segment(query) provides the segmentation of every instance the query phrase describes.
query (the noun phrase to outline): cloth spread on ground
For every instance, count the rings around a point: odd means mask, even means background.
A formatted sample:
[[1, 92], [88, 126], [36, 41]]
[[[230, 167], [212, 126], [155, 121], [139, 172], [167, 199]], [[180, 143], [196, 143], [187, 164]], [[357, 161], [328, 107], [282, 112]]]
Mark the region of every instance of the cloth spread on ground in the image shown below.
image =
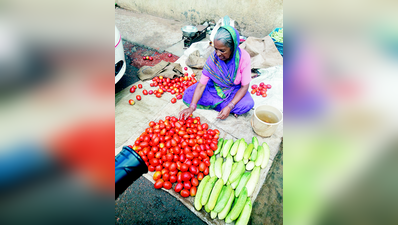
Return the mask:
[[179, 77], [183, 76], [183, 74], [181, 66], [179, 63], [175, 63], [167, 62], [162, 60], [162, 61], [154, 66], [150, 67], [151, 66], [144, 66], [138, 70], [138, 77], [143, 81], [151, 79], [157, 76], [161, 76], [169, 78]]
[[250, 37], [240, 45], [241, 48], [246, 50], [249, 54], [251, 59], [251, 69], [262, 68], [266, 68], [281, 65], [283, 65], [283, 59], [271, 38], [271, 37], [267, 36], [263, 38]]

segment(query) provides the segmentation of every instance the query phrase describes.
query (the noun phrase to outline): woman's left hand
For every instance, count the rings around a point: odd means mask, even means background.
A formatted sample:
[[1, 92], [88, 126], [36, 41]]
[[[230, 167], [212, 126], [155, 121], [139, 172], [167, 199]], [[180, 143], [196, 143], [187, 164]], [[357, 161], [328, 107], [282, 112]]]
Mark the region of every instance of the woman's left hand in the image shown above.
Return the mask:
[[217, 117], [218, 119], [222, 119], [222, 120], [226, 119], [229, 115], [231, 110], [230, 107], [227, 106], [223, 108], [219, 113]]

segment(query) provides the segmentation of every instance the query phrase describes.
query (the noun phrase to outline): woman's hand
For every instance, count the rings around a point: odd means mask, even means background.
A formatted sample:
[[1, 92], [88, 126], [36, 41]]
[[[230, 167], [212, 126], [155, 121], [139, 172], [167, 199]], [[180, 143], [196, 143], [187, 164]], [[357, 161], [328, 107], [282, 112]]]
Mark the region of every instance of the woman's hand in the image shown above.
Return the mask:
[[179, 116], [179, 120], [185, 119], [183, 120], [185, 120], [193, 113], [195, 109], [191, 107], [185, 109], [181, 111], [180, 110]]
[[219, 113], [217, 117], [217, 118], [222, 120], [226, 119], [229, 115], [231, 110], [229, 106], [227, 106], [223, 108]]

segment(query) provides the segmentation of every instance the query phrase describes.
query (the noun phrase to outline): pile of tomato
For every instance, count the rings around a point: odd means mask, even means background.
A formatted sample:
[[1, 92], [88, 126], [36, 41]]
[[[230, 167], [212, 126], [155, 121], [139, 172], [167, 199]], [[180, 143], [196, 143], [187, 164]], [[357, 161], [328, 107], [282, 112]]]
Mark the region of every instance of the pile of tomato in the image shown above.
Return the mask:
[[[159, 76], [153, 78], [150, 84], [151, 87], [159, 87], [154, 90], [149, 90], [144, 89], [142, 92], [143, 95], [154, 95], [159, 98], [162, 98], [163, 93], [168, 92], [176, 97], [171, 99], [171, 103], [176, 103], [177, 100], [182, 99], [182, 95], [186, 89], [196, 83], [195, 74], [188, 76], [188, 72], [184, 72], [184, 76], [175, 78], [174, 79], [166, 78]], [[137, 87], [135, 84], [130, 88], [130, 92], [133, 93], [136, 91]], [[141, 96], [137, 94], [136, 98], [139, 102], [141, 100]], [[142, 88], [142, 84], [138, 84], [138, 87], [140, 90]], [[134, 104], [134, 100], [128, 101]]]
[[133, 146], [129, 146], [138, 153], [145, 162], [149, 171], [154, 172], [153, 177], [155, 182], [154, 187], [157, 189], [163, 188], [168, 189], [172, 189], [175, 183], [174, 191], [180, 194], [182, 197], [195, 196], [199, 182], [205, 176], [209, 174], [210, 159], [217, 147], [220, 132], [216, 129], [208, 129], [208, 123], [201, 124], [200, 117], [193, 118], [192, 115], [186, 120], [179, 120], [175, 117], [166, 116], [164, 121], [160, 119], [158, 122], [150, 121], [149, 126], [136, 140]]
[[251, 86], [252, 89], [251, 94], [256, 94], [258, 96], [267, 97], [267, 89], [270, 89], [272, 86], [269, 84], [265, 84], [262, 82], [258, 85], [255, 84]]

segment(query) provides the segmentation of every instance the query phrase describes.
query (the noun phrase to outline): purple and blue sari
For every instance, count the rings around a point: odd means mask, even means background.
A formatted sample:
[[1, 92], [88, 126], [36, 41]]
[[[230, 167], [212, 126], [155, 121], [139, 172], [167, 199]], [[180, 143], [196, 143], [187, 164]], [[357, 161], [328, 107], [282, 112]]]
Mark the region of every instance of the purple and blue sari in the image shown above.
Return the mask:
[[[239, 34], [237, 30], [230, 26], [221, 26], [224, 28], [230, 33], [234, 43], [234, 51], [232, 54], [232, 58], [225, 62], [218, 57], [215, 51], [209, 57], [206, 62], [202, 73], [210, 78], [200, 99], [197, 104], [197, 108], [204, 109], [213, 109], [217, 111], [220, 111], [229, 104], [241, 86], [240, 84], [234, 84], [238, 70], [241, 56], [241, 51], [239, 47]], [[239, 115], [247, 112], [254, 107], [254, 102], [249, 92], [247, 92], [245, 96], [239, 101], [231, 111], [231, 112]], [[188, 107], [192, 100], [193, 95], [198, 83], [197, 83], [185, 90], [183, 100]]]

